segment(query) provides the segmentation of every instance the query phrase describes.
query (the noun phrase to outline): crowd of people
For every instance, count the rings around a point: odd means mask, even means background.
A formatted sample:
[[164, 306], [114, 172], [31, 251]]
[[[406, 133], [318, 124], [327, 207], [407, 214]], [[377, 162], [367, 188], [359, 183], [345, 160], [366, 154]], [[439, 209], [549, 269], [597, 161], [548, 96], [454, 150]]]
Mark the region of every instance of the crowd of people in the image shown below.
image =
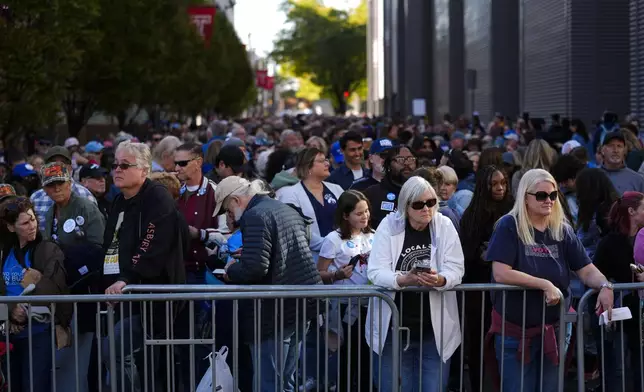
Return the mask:
[[[1, 295], [118, 294], [130, 284], [343, 285], [373, 285], [387, 290], [401, 312], [400, 326], [409, 329], [410, 347], [400, 353], [400, 380], [403, 390], [447, 391], [461, 361], [451, 361], [458, 350], [464, 350], [469, 388], [474, 392], [503, 376], [503, 391], [557, 391], [557, 367], [565, 349], [556, 347], [560, 300], [573, 309], [587, 287], [598, 290], [589, 308], [596, 345], [590, 353], [609, 358], [630, 358], [622, 369], [621, 360], [607, 361], [599, 377], [614, 386], [624, 381], [640, 392], [640, 298], [637, 291], [613, 294], [613, 283], [644, 281], [644, 273], [630, 269], [644, 260], [644, 136], [635, 117], [620, 123], [616, 114], [607, 112], [590, 132], [581, 120], [567, 120], [553, 114], [550, 126], [525, 114], [515, 120], [499, 115], [485, 126], [477, 114], [454, 121], [447, 114], [439, 125], [385, 118], [338, 118], [311, 116], [214, 121], [201, 127], [176, 126], [135, 136], [124, 133], [83, 145], [74, 137], [57, 146], [44, 139], [34, 139], [29, 158], [18, 151], [5, 150], [0, 167]], [[261, 320], [252, 305], [240, 303], [238, 316], [226, 301], [217, 302], [215, 330], [218, 343], [232, 345], [232, 318], [237, 317], [241, 342], [237, 355], [240, 391], [273, 391], [280, 383], [285, 391], [309, 391], [332, 387], [338, 390], [390, 390], [393, 362], [390, 309], [376, 301], [334, 299], [321, 320], [315, 300], [305, 300], [305, 313], [295, 298], [279, 304], [264, 300]], [[187, 318], [186, 307], [169, 310], [162, 303], [117, 314], [116, 340], [127, 339], [126, 352], [117, 343], [116, 368], [110, 369], [108, 342], [96, 333], [96, 304], [58, 305], [53, 312], [54, 323], [39, 318], [28, 324], [25, 305], [10, 306], [10, 368], [13, 391], [49, 391], [55, 370], [58, 390], [72, 391], [79, 377], [82, 391], [94, 391], [102, 382], [96, 371], [100, 360], [130, 390], [141, 390], [143, 373], [140, 354], [145, 335], [167, 336], [166, 319], [172, 320], [177, 337], [192, 335], [186, 320], [193, 316], [200, 331], [212, 311], [206, 305]], [[623, 327], [601, 333], [596, 317], [614, 306], [628, 306], [634, 315]], [[462, 283], [500, 283], [530, 288], [498, 295], [468, 291], [461, 300], [452, 289]], [[179, 350], [179, 383], [185, 388], [191, 377], [189, 350]], [[210, 346], [197, 346], [196, 378], [201, 378]], [[333, 374], [333, 360], [343, 362], [340, 373], [319, 381], [320, 368]], [[496, 361], [496, 371], [484, 366], [482, 349]], [[314, 343], [327, 338], [333, 336], [333, 349]], [[307, 369], [296, 369], [302, 356]], [[433, 288], [428, 291], [402, 289], [415, 287]], [[277, 319], [281, 320], [277, 345]]]

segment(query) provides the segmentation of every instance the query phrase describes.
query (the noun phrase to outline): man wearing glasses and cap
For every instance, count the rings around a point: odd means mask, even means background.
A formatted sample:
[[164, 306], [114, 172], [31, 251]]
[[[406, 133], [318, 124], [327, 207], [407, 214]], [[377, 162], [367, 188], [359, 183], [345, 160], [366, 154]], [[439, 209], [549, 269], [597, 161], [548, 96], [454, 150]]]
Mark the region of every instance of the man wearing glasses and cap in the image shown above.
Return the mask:
[[[31, 195], [30, 199], [33, 204], [39, 223], [39, 228], [41, 232], [45, 230], [45, 219], [47, 211], [54, 205], [54, 201], [49, 197], [43, 189], [40, 189]], [[44, 157], [45, 163], [59, 162], [66, 165], [70, 173], [72, 172], [72, 159], [69, 151], [66, 147], [60, 146], [54, 146], [49, 149]], [[89, 190], [80, 184], [72, 180], [71, 185], [71, 189], [73, 193], [83, 198], [87, 198], [95, 203], [97, 203], [96, 199]]]
[[390, 139], [382, 138], [373, 142], [370, 148], [369, 155], [369, 160], [371, 168], [371, 176], [362, 178], [356, 181], [351, 185], [350, 189], [361, 191], [365, 190], [371, 186], [379, 184], [385, 176], [384, 163], [385, 159], [383, 153], [394, 147], [393, 143]]

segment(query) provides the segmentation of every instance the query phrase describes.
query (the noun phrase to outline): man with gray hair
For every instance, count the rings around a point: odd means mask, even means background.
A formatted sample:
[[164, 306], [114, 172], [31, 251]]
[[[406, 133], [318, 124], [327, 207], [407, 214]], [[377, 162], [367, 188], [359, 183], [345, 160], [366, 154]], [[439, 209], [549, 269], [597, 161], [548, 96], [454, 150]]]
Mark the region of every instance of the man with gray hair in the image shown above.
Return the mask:
[[183, 143], [176, 137], [171, 135], [163, 138], [155, 147], [153, 153], [153, 160], [151, 164], [151, 170], [154, 172], [174, 172], [175, 167], [174, 162], [174, 151]]
[[[121, 294], [123, 287], [129, 284], [185, 284], [184, 252], [189, 248], [189, 234], [187, 224], [176, 209], [175, 202], [166, 187], [147, 178], [151, 168], [151, 156], [149, 147], [145, 144], [126, 141], [117, 146], [112, 169], [114, 184], [122, 191], [114, 200], [106, 225], [103, 246], [105, 253], [102, 276], [106, 294]], [[133, 341], [124, 345], [128, 352], [117, 352], [117, 368], [109, 370], [116, 372], [119, 379], [118, 384], [124, 375], [120, 373], [121, 361], [128, 361], [127, 357], [133, 355], [129, 351], [130, 346], [135, 350], [141, 348], [143, 336], [141, 308], [133, 305], [131, 314], [123, 315], [115, 327], [116, 339], [120, 340], [121, 335]], [[165, 306], [160, 302], [148, 307], [154, 314], [154, 327], [155, 335], [165, 335], [165, 317], [173, 317], [165, 314]], [[129, 374], [134, 379], [126, 381], [126, 385], [139, 382], [139, 378]], [[103, 342], [104, 348], [103, 353], [109, 353], [107, 342]], [[117, 351], [121, 350], [121, 345], [117, 345]], [[152, 320], [149, 313], [146, 320]]]
[[[224, 213], [240, 227], [243, 240], [243, 249], [239, 261], [227, 263], [225, 279], [234, 284], [263, 285], [308, 285], [321, 284], [321, 279], [313, 260], [309, 246], [309, 226], [312, 222], [295, 208], [270, 198], [262, 180], [249, 181], [236, 175], [222, 179], [215, 191], [216, 206], [213, 214]], [[297, 316], [297, 300], [284, 300], [278, 307], [274, 301], [266, 301], [262, 303], [261, 320], [256, 320], [253, 304], [240, 304], [241, 338], [251, 349], [255, 377], [261, 376], [259, 391], [274, 391], [281, 379], [284, 390], [294, 390], [295, 383], [294, 374], [300, 344], [310, 320], [317, 318], [315, 301], [307, 301], [306, 313], [308, 320]], [[254, 337], [254, 327], [257, 322], [261, 323], [259, 339]], [[280, 336], [279, 350], [276, 349], [276, 336]], [[280, 331], [274, 331], [279, 319], [281, 323]], [[297, 342], [296, 338], [298, 329], [300, 333]]]

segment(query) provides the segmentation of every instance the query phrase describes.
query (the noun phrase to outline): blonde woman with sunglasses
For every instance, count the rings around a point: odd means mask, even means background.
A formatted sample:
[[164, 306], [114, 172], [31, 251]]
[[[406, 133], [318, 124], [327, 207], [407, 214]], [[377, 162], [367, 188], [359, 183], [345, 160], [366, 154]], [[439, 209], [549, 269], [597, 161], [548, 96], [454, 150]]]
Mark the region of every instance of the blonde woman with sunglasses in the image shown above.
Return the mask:
[[[559, 203], [557, 184], [550, 173], [542, 169], [532, 169], [525, 173], [519, 183], [516, 200], [511, 211], [498, 221], [489, 243], [486, 260], [492, 263], [493, 282], [524, 287], [534, 290], [526, 290], [524, 310], [524, 294], [520, 291], [510, 291], [503, 295], [497, 292], [493, 299], [492, 326], [488, 335], [493, 345], [498, 363], [503, 363], [503, 391], [517, 391], [522, 388], [527, 392], [540, 390], [546, 392], [557, 390], [557, 369], [560, 359], [556, 349], [559, 320], [559, 306], [545, 306], [545, 317], [542, 313], [544, 299], [548, 305], [558, 305], [563, 291], [565, 300], [569, 302], [570, 271], [574, 271], [585, 285], [600, 291], [596, 307], [598, 312], [608, 311], [609, 319], [613, 304], [612, 285], [590, 261], [583, 246], [566, 220], [562, 207]], [[543, 389], [539, 389], [542, 372]], [[545, 318], [545, 324], [542, 336], [542, 322]], [[505, 336], [500, 334], [504, 328]], [[542, 338], [544, 343], [542, 352]]]

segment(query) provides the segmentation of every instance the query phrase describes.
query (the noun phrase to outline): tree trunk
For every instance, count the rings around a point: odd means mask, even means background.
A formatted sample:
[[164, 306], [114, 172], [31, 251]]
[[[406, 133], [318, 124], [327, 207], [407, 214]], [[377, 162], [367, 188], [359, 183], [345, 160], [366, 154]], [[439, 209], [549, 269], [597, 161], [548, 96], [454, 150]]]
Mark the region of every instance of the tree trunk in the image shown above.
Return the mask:
[[337, 94], [337, 100], [338, 104], [336, 108], [335, 109], [337, 115], [339, 115], [344, 116], [346, 112], [347, 108], [347, 103], [343, 93], [341, 94]]
[[125, 110], [121, 110], [117, 113], [116, 117], [118, 122], [119, 130], [124, 130], [126, 126], [127, 116], [127, 111]]
[[67, 117], [68, 132], [70, 137], [77, 137], [84, 126], [86, 121], [82, 115], [73, 114], [69, 113]]
[[69, 136], [73, 137], [77, 137], [93, 113], [94, 111], [94, 103], [89, 99], [77, 100], [75, 94], [68, 95], [63, 101], [62, 105], [65, 112], [67, 123]]

